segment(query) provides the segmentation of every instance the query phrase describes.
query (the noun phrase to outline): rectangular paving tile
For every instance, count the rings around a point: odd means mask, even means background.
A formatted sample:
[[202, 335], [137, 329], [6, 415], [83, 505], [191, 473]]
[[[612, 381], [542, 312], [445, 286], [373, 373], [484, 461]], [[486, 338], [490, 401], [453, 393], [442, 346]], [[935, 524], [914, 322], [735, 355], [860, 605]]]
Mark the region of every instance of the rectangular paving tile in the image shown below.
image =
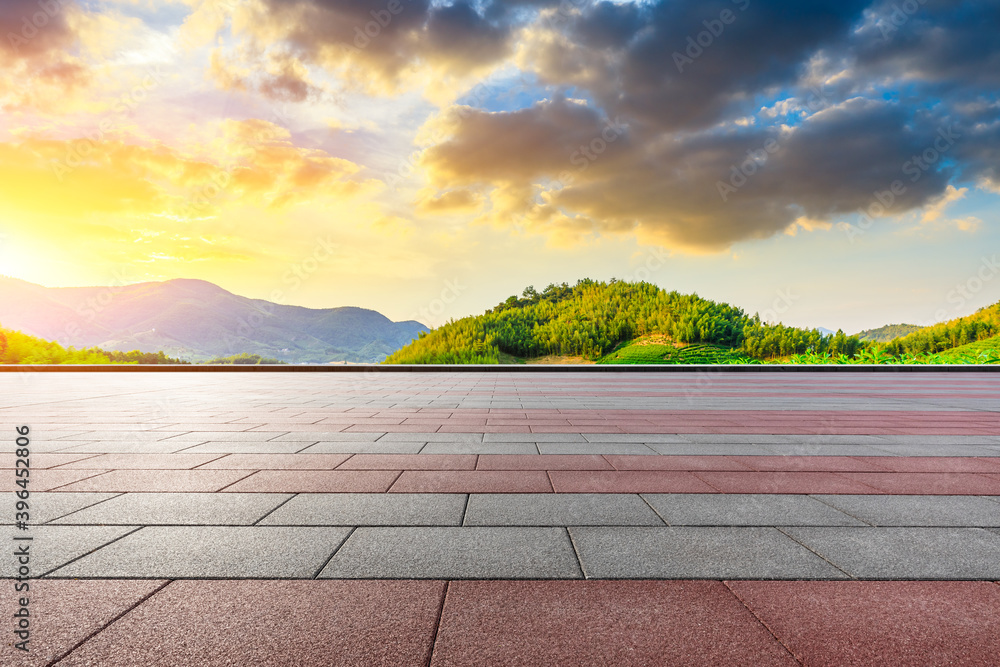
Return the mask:
[[949, 472], [972, 473], [1000, 473], [1000, 460], [994, 458], [917, 456], [899, 456], [897, 457], [878, 457], [859, 459], [871, 463], [889, 471], [918, 473], [923, 472], [938, 473]]
[[644, 498], [669, 525], [694, 526], [860, 526], [864, 523], [817, 500], [804, 495], [756, 494], [644, 494]]
[[44, 469], [42, 470], [32, 470], [30, 474], [30, 490], [33, 492], [48, 491], [62, 487], [69, 484], [108, 472], [107, 470], [78, 470]]
[[255, 454], [244, 453], [240, 454], [230, 454], [215, 458], [210, 462], [198, 467], [200, 469], [273, 470], [328, 470], [336, 468], [351, 456], [347, 454], [306, 454], [298, 453], [290, 455], [280, 454]]
[[325, 442], [321, 441], [299, 451], [297, 455], [326, 454], [353, 454], [362, 453], [385, 454], [415, 454], [421, 451], [427, 443], [421, 442], [389, 442], [385, 443], [377, 442], [341, 442], [337, 441]]
[[[1000, 495], [1000, 479], [992, 479], [988, 475], [968, 473], [914, 473], [896, 472], [894, 473], [842, 473], [842, 476], [890, 494], [955, 495]], [[817, 489], [816, 493], [826, 492]]]
[[515, 443], [497, 442], [475, 443], [429, 442], [419, 450], [421, 455], [432, 454], [457, 455], [538, 455], [538, 446], [533, 442], [521, 442]]
[[574, 433], [542, 433], [530, 434], [506, 433], [486, 433], [483, 437], [484, 443], [514, 443], [521, 442], [544, 443], [585, 443], [586, 439], [582, 434]]
[[1000, 527], [1000, 506], [986, 498], [971, 496], [881, 495], [835, 495], [831, 496], [816, 496], [819, 500], [873, 525], [884, 526], [940, 526], [963, 527]]
[[427, 525], [436, 526], [461, 525], [467, 498], [465, 494], [413, 494], [338, 493], [334, 494], [299, 494], [266, 517], [260, 525], [369, 526], [414, 526]]
[[792, 456], [818, 456], [873, 457], [896, 455], [892, 452], [867, 445], [849, 445], [845, 444], [823, 445], [811, 445], [805, 444], [801, 445], [787, 444], [767, 444], [758, 447], [769, 455]]
[[433, 653], [432, 667], [523, 665], [680, 665], [701, 666], [732, 665], [796, 665], [796, 661], [721, 583], [694, 581], [647, 582], [619, 581], [557, 581], [535, 582], [501, 581], [458, 581], [450, 584]]
[[351, 529], [332, 527], [280, 527], [264, 526], [242, 527], [216, 526], [181, 527], [154, 527], [144, 528], [55, 571], [52, 576], [60, 578], [106, 578], [312, 578], [347, 536]]
[[709, 579], [831, 579], [846, 578], [845, 574], [774, 528], [730, 527], [571, 527], [570, 532], [587, 578], [655, 578], [678, 579], [688, 578]]
[[[6, 665], [22, 667], [43, 667], [52, 663], [158, 589], [166, 582], [158, 580], [106, 580], [100, 581], [36, 580], [30, 582], [29, 597], [30, 629], [29, 652], [15, 650], [12, 644], [20, 638], [5, 641], [0, 651], [0, 659]], [[13, 619], [20, 595], [14, 593], [13, 582], [4, 582], [4, 586], [10, 588], [11, 594], [0, 597], [0, 614], [5, 619]]]
[[307, 447], [309, 443], [299, 442], [232, 442], [213, 441], [191, 446], [184, 449], [182, 453], [210, 454], [216, 457], [226, 454], [270, 454], [291, 456]]
[[380, 438], [378, 442], [408, 442], [412, 441], [429, 442], [483, 443], [483, 434], [474, 432], [457, 433], [421, 432], [417, 431], [403, 432], [392, 432], [390, 431]]
[[473, 455], [393, 454], [355, 454], [338, 468], [342, 470], [472, 470], [476, 468], [477, 457]]
[[[28, 544], [30, 577], [39, 577], [52, 570], [105, 545], [135, 530], [137, 527], [105, 526], [65, 526], [43, 525], [33, 527], [28, 531], [21, 531], [10, 526], [6, 527], [7, 544], [0, 562], [0, 577], [9, 578], [16, 576], [21, 565], [15, 553]], [[16, 540], [12, 538], [31, 536], [32, 540]]]
[[115, 470], [60, 487], [58, 491], [115, 492], [208, 492], [217, 491], [247, 476], [249, 471], [208, 470]]
[[772, 452], [759, 445], [749, 444], [698, 444], [694, 443], [672, 444], [660, 444], [652, 443], [647, 446], [659, 454], [675, 456], [743, 456], [772, 455]]
[[191, 469], [218, 458], [218, 454], [203, 454], [181, 453], [166, 454], [152, 453], [117, 453], [113, 454], [104, 454], [62, 465], [59, 469], [101, 469], [105, 470], [126, 469]]
[[287, 470], [262, 470], [226, 488], [224, 492], [237, 493], [382, 493], [387, 491], [399, 475], [399, 471]]
[[478, 460], [476, 468], [480, 470], [613, 470], [612, 466], [604, 457], [596, 455], [481, 455]]
[[619, 494], [472, 494], [469, 499], [464, 526], [563, 526], [586, 525], [638, 526], [662, 526], [663, 522], [638, 495]]
[[749, 471], [751, 468], [731, 457], [725, 456], [658, 455], [654, 456], [620, 456], [610, 455], [605, 458], [618, 470], [678, 470], [683, 471], [708, 470]]
[[804, 665], [993, 665], [1000, 654], [1000, 586], [990, 582], [919, 582], [915, 581], [779, 582], [739, 581], [726, 584]]
[[716, 490], [689, 472], [678, 471], [553, 471], [549, 473], [554, 490], [558, 493], [710, 493]]
[[551, 493], [552, 487], [547, 474], [543, 471], [416, 471], [408, 470], [403, 472], [392, 486], [389, 492], [398, 493]]
[[880, 462], [894, 460], [896, 457], [869, 457], [861, 458], [846, 456], [754, 456], [732, 457], [737, 461], [756, 471], [789, 471], [842, 472], [886, 472], [889, 464]]
[[657, 453], [650, 446], [636, 443], [603, 443], [599, 442], [583, 443], [550, 443], [538, 442], [538, 449], [541, 454], [555, 455], [564, 454], [620, 455], [654, 455]]
[[[28, 525], [34, 525], [43, 524], [80, 509], [101, 502], [117, 495], [113, 493], [74, 493], [52, 492], [36, 492], [30, 494], [28, 501]], [[13, 504], [13, 494], [11, 511], [4, 516], [0, 515], [3, 524], [11, 525], [15, 524], [15, 518]]]
[[[62, 664], [71, 667], [87, 665], [143, 665], [159, 667], [189, 665], [423, 665], [429, 661], [445, 584], [439, 581], [327, 581], [174, 581], [156, 595], [74, 651]], [[206, 614], [205, 609], [225, 609], [225, 614]]]
[[797, 527], [782, 530], [852, 576], [861, 579], [1000, 579], [1000, 536], [979, 528], [870, 527], [860, 528], [821, 528]]
[[853, 493], [858, 494], [878, 492], [878, 489], [857, 480], [845, 477], [848, 473], [804, 472], [695, 472], [694, 475], [722, 493], [752, 494], [756, 493], [769, 494]]
[[63, 524], [136, 525], [251, 525], [292, 496], [279, 494], [221, 493], [128, 493], [60, 518], [56, 523]]
[[446, 578], [451, 579], [490, 578], [581, 578], [577, 559], [565, 528], [527, 527], [492, 528], [488, 527], [368, 527], [355, 530], [321, 573], [319, 578]]
[[[93, 454], [79, 453], [69, 453], [32, 451], [29, 458], [31, 470], [37, 470], [46, 469], [64, 465], [74, 462], [84, 460], [93, 457]], [[14, 469], [17, 464], [16, 462], [17, 458], [14, 451], [0, 452], [0, 469]]]

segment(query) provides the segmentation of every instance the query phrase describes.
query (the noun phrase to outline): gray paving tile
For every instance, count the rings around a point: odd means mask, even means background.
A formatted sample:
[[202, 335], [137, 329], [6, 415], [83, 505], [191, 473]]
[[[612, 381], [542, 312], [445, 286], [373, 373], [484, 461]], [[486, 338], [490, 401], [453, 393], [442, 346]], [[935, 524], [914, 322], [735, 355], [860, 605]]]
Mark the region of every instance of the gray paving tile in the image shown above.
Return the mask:
[[957, 456], [990, 456], [990, 450], [986, 446], [951, 444], [919, 444], [903, 445], [889, 444], [875, 447], [894, 456], [942, 456], [946, 457]]
[[577, 560], [565, 529], [536, 527], [462, 527], [454, 528], [378, 527], [357, 529], [320, 574], [320, 578], [445, 578], [449, 579], [530, 578], [562, 579], [582, 577]]
[[980, 528], [923, 528], [865, 527], [815, 528], [801, 527], [782, 530], [854, 577], [862, 579], [1000, 579], [1000, 536]]
[[379, 439], [379, 443], [410, 442], [417, 441], [426, 443], [437, 442], [464, 443], [483, 443], [483, 433], [439, 433], [435, 432], [429, 433], [421, 433], [413, 432], [411, 433], [386, 433], [383, 437]]
[[164, 440], [152, 442], [110, 441], [94, 441], [65, 448], [58, 451], [70, 453], [174, 453], [190, 447], [194, 442]]
[[289, 498], [292, 494], [244, 493], [127, 493], [108, 501], [68, 515], [58, 520], [58, 524], [145, 525], [250, 525], [257, 521]]
[[[28, 543], [30, 576], [38, 577], [81, 556], [101, 547], [137, 529], [135, 527], [87, 526], [60, 526], [44, 525], [31, 527], [30, 531], [21, 531], [9, 526], [5, 531], [7, 538], [4, 548], [4, 554], [0, 562], [0, 577], [7, 578], [15, 576], [19, 566], [14, 552]], [[29, 536], [33, 538], [30, 542], [14, 540], [11, 538]]]
[[696, 434], [683, 434], [683, 440], [692, 443], [719, 444], [754, 444], [766, 438], [766, 436], [747, 434], [726, 434], [704, 433], [698, 433]]
[[521, 442], [542, 443], [583, 443], [587, 441], [582, 434], [568, 433], [486, 433], [484, 436], [484, 442], [489, 443], [517, 443]]
[[527, 442], [467, 443], [430, 442], [419, 451], [423, 454], [539, 454], [538, 449], [534, 442]]
[[344, 442], [355, 443], [374, 442], [386, 434], [383, 432], [365, 432], [353, 433], [310, 431], [304, 432], [292, 432], [281, 435], [272, 439], [271, 442]]
[[244, 431], [192, 431], [161, 441], [170, 443], [181, 442], [196, 443], [209, 441], [230, 442], [265, 442], [280, 436], [284, 432]]
[[686, 443], [690, 442], [685, 436], [674, 434], [606, 434], [583, 434], [587, 441], [592, 442], [637, 443], [644, 444], [649, 444], [656, 443], [660, 444], [681, 443]]
[[904, 444], [908, 445], [915, 444], [942, 445], [995, 445], [1000, 444], [1000, 436], [996, 435], [989, 436], [973, 435], [926, 435], [893, 434], [880, 436], [885, 443], [894, 444]]
[[983, 527], [1000, 526], [1000, 507], [986, 498], [973, 496], [891, 495], [815, 495], [818, 499], [868, 523], [879, 526], [932, 526], [955, 527]]
[[312, 578], [350, 532], [350, 528], [278, 527], [263, 526], [243, 527], [146, 527], [52, 573], [53, 577], [119, 578]]
[[886, 443], [884, 436], [868, 435], [813, 434], [768, 434], [750, 436], [755, 444], [796, 444], [841, 445], [876, 445]]
[[281, 454], [293, 454], [308, 446], [308, 443], [300, 442], [245, 442], [223, 441], [213, 441], [185, 448], [183, 453], [226, 454], [240, 453], [245, 454], [262, 454], [266, 453]]
[[[32, 526], [49, 522], [62, 516], [118, 495], [113, 493], [35, 492], [32, 492], [29, 499], [28, 522]], [[15, 519], [12, 500], [11, 512], [0, 515], [4, 517], [3, 525], [13, 525]]]
[[471, 494], [464, 521], [466, 526], [582, 526], [599, 525], [622, 526], [662, 526], [663, 522], [638, 495], [627, 494]]
[[774, 528], [736, 527], [571, 527], [569, 531], [576, 547], [587, 578], [698, 578], [721, 579], [838, 579], [848, 577]]
[[654, 455], [658, 453], [646, 445], [637, 443], [547, 443], [538, 442], [538, 449], [541, 454], [578, 454], [601, 455], [605, 454], [614, 455], [620, 454], [627, 455]]
[[759, 445], [747, 444], [720, 444], [698, 443], [668, 444], [659, 444], [653, 443], [648, 446], [659, 454], [670, 455], [724, 455], [737, 456], [770, 455], [773, 454]]
[[419, 453], [424, 446], [425, 442], [400, 442], [392, 443], [370, 442], [337, 442], [329, 441], [327, 442], [319, 442], [300, 451], [300, 453], [349, 453], [414, 454]]
[[865, 524], [808, 496], [775, 494], [643, 494], [645, 499], [668, 524], [680, 526], [861, 526]]
[[259, 525], [366, 526], [460, 526], [466, 503], [466, 494], [411, 494], [337, 493], [333, 494], [300, 494], [266, 517]]
[[830, 445], [804, 444], [799, 445], [785, 444], [771, 444], [759, 446], [770, 455], [797, 456], [890, 456], [895, 455], [880, 446], [836, 444]]

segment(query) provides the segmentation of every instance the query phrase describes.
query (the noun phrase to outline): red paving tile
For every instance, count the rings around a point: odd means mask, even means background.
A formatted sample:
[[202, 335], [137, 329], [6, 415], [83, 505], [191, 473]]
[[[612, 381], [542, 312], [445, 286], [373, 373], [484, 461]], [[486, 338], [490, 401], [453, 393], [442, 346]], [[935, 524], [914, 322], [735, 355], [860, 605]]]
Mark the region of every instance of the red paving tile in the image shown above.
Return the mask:
[[606, 459], [618, 470], [674, 470], [683, 471], [706, 470], [741, 471], [747, 471], [751, 469], [734, 457], [724, 456], [689, 455], [605, 455]]
[[612, 466], [601, 455], [480, 455], [477, 470], [613, 470]]
[[551, 493], [553, 488], [545, 471], [475, 471], [404, 471], [397, 481], [392, 485], [391, 492], [406, 493]]
[[226, 488], [223, 492], [280, 493], [381, 493], [386, 492], [399, 475], [399, 471], [335, 470], [262, 470]]
[[[95, 454], [85, 453], [73, 454], [53, 452], [55, 453], [31, 453], [29, 457], [30, 470], [36, 470], [47, 469], [85, 459], [95, 456]], [[14, 451], [0, 453], [0, 469], [14, 469], [16, 466], [16, 458]]]
[[201, 469], [266, 470], [331, 470], [339, 466], [351, 456], [350, 454], [265, 454], [228, 454], [198, 468]]
[[933, 665], [994, 666], [1000, 653], [1000, 586], [990, 582], [950, 582], [886, 581], [852, 582], [740, 581], [726, 584], [795, 655], [804, 664], [812, 666], [887, 665], [902, 667]]
[[700, 581], [458, 581], [450, 583], [431, 662], [431, 666], [550, 665], [796, 665], [795, 660], [720, 582]]
[[967, 472], [1000, 473], [1000, 458], [950, 457], [930, 456], [926, 457], [857, 457], [861, 460], [894, 472]]
[[874, 488], [860, 481], [845, 477], [851, 473], [801, 472], [696, 472], [698, 477], [723, 493], [770, 494], [871, 494], [879, 492]]
[[429, 660], [445, 583], [438, 581], [242, 581], [175, 581], [107, 629], [89, 640], [59, 664], [65, 667], [101, 665], [132, 665], [182, 667], [208, 665], [265, 665], [269, 666], [338, 665], [423, 665]]
[[[250, 471], [208, 470], [115, 470], [61, 487], [57, 491], [75, 492], [215, 492], [248, 475]], [[94, 471], [78, 471], [85, 474]]]
[[887, 465], [879, 465], [880, 461], [897, 457], [867, 457], [863, 459], [844, 456], [828, 456], [791, 455], [787, 456], [737, 456], [731, 457], [756, 471], [788, 471], [845, 472], [849, 471], [858, 472], [883, 472], [887, 471]]
[[476, 455], [466, 455], [402, 454], [355, 454], [338, 468], [342, 470], [472, 470], [476, 468]]
[[1000, 495], [1000, 475], [996, 480], [987, 475], [964, 473], [841, 473], [845, 477], [871, 486], [887, 494], [918, 495]]
[[[0, 655], [0, 664], [13, 666], [28, 667], [47, 665], [152, 593], [166, 582], [157, 580], [104, 580], [100, 581], [60, 580], [30, 580], [28, 592], [15, 592], [13, 580], [2, 580], [5, 593], [0, 600], [0, 612], [6, 625]], [[29, 651], [25, 653], [14, 648], [13, 644], [20, 640], [13, 635], [14, 627], [13, 620], [19, 598], [26, 595], [29, 599], [30, 627]]]
[[577, 471], [553, 471], [549, 473], [553, 487], [557, 493], [717, 493], [715, 489], [689, 472], [675, 471], [616, 471], [612, 472], [598, 471], [591, 472]]
[[41, 470], [32, 470], [30, 474], [30, 490], [33, 492], [54, 490], [59, 487], [107, 472], [106, 470], [80, 470], [45, 469]]
[[99, 455], [87, 459], [69, 463], [60, 467], [60, 469], [112, 469], [191, 469], [218, 458], [221, 454], [177, 453], [172, 454], [152, 453], [113, 453]]

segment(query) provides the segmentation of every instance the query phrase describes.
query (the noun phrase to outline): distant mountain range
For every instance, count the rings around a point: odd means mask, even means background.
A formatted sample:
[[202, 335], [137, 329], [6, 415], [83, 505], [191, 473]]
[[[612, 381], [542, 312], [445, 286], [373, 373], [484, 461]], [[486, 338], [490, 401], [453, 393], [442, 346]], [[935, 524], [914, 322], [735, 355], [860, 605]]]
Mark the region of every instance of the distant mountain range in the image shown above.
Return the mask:
[[194, 362], [246, 352], [276, 358], [290, 363], [379, 362], [429, 329], [416, 321], [393, 322], [376, 311], [355, 307], [316, 309], [279, 304], [235, 295], [210, 282], [190, 278], [113, 287], [49, 288], [17, 279], [0, 277], [0, 326], [79, 348], [96, 346], [108, 350], [156, 352], [161, 350], [171, 356]]

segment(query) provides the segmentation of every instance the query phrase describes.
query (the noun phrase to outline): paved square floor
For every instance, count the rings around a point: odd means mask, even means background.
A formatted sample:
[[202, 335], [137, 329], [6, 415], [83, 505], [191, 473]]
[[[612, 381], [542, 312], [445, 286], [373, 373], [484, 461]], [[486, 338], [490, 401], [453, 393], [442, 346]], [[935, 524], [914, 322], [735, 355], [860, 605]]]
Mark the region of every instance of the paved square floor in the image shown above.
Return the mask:
[[[7, 435], [0, 456], [9, 506], [0, 516], [12, 545], [30, 543], [31, 652], [14, 649], [15, 581], [21, 567], [11, 546], [1, 561], [4, 665], [351, 665], [996, 664], [1000, 638], [1000, 374], [977, 372], [740, 372], [708, 369], [682, 372], [260, 372], [246, 373], [2, 372], [0, 412]], [[28, 526], [15, 525], [15, 426], [31, 427]]]

